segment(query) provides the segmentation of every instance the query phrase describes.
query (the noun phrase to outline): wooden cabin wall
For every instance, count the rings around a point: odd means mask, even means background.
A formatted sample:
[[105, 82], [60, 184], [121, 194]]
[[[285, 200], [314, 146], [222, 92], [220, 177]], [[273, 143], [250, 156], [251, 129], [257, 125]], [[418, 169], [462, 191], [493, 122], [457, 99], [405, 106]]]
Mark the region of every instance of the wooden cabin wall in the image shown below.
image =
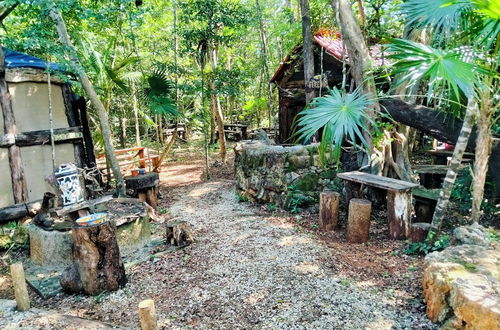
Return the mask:
[[[7, 150], [8, 146], [14, 143], [20, 147], [21, 160], [28, 189], [28, 196], [24, 203], [40, 200], [45, 192], [52, 189], [45, 181], [45, 177], [53, 172], [52, 155], [52, 148], [50, 142], [50, 126], [48, 102], [48, 87], [46, 75], [41, 70], [25, 69], [13, 69], [6, 72], [6, 79], [12, 99], [12, 107], [14, 114], [17, 131], [14, 142], [10, 139], [6, 139], [4, 133], [3, 116], [0, 116], [0, 174], [0, 209], [14, 204], [11, 174]], [[54, 76], [51, 86], [51, 95], [53, 118], [53, 127], [57, 138], [55, 148], [55, 162], [57, 166], [63, 163], [72, 162], [81, 167], [86, 165], [81, 123], [78, 110], [72, 106], [72, 93], [68, 85]]]
[[291, 144], [295, 143], [295, 139], [292, 135], [294, 134], [294, 120], [298, 113], [304, 109], [305, 105], [305, 97], [301, 98], [297, 98], [288, 96], [285, 92], [280, 90], [279, 95], [279, 143], [284, 144]]

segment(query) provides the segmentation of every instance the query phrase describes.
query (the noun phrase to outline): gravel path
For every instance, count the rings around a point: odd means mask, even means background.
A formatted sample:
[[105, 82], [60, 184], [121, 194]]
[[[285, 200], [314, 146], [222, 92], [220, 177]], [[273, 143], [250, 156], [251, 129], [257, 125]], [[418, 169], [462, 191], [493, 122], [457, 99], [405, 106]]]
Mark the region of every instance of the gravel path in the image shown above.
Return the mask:
[[198, 241], [182, 259], [189, 259], [190, 268], [173, 275], [186, 285], [174, 289], [177, 296], [181, 314], [174, 317], [166, 317], [170, 326], [189, 324], [212, 328], [317, 329], [358, 329], [419, 328], [431, 327], [424, 315], [411, 313], [394, 308], [380, 296], [361, 290], [353, 283], [337, 277], [329, 268], [324, 267], [320, 261], [331, 254], [328, 248], [306, 234], [295, 232], [293, 225], [275, 218], [268, 219], [255, 215], [251, 208], [236, 200], [232, 182], [208, 182], [178, 191], [183, 197], [172, 203], [171, 212], [173, 217], [189, 221], [195, 228]]
[[[213, 181], [170, 187], [168, 193], [170, 220], [185, 220], [193, 225], [197, 242], [188, 247], [145, 262], [127, 271], [128, 283], [123, 289], [97, 297], [62, 295], [45, 301], [31, 294], [34, 306], [43, 310], [39, 313], [0, 313], [0, 328], [53, 329], [68, 329], [67, 325], [46, 316], [53, 312], [106, 322], [125, 328], [138, 329], [137, 305], [142, 300], [151, 298], [155, 301], [159, 326], [163, 329], [199, 328], [204, 329], [421, 329], [434, 328], [423, 313], [406, 311], [389, 299], [382, 292], [364, 287], [352, 279], [341, 278], [325, 260], [331, 260], [333, 251], [313, 235], [297, 231], [295, 225], [285, 217], [257, 214], [257, 208], [237, 201], [233, 181]], [[165, 229], [161, 226], [157, 228], [160, 233]]]

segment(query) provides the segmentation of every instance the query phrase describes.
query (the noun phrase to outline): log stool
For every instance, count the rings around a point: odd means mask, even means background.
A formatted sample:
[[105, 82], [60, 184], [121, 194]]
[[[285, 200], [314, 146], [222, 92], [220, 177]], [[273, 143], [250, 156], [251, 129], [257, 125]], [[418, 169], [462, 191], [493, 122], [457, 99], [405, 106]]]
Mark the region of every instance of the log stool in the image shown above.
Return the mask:
[[368, 241], [369, 236], [369, 232], [371, 211], [371, 202], [365, 199], [351, 199], [349, 205], [348, 219], [347, 228], [347, 238], [349, 242], [354, 243], [362, 243]]
[[125, 177], [126, 189], [133, 190], [139, 199], [148, 203], [151, 207], [156, 208], [158, 203], [157, 198], [157, 192], [159, 181], [159, 174], [155, 172], [149, 172], [151, 173], [141, 174], [137, 176], [129, 176]]
[[330, 231], [337, 227], [338, 221], [339, 202], [340, 194], [336, 192], [330, 191], [325, 191], [320, 194], [320, 205], [319, 224], [320, 228], [324, 231]]
[[72, 293], [76, 293], [83, 292], [89, 295], [97, 295], [105, 291], [114, 291], [125, 285], [127, 281], [125, 273], [124, 265], [121, 259], [116, 234], [116, 226], [114, 221], [107, 220], [96, 225], [92, 225], [73, 228], [72, 233], [74, 244], [73, 253], [74, 259], [74, 263], [63, 272], [60, 278], [61, 287], [67, 292]]

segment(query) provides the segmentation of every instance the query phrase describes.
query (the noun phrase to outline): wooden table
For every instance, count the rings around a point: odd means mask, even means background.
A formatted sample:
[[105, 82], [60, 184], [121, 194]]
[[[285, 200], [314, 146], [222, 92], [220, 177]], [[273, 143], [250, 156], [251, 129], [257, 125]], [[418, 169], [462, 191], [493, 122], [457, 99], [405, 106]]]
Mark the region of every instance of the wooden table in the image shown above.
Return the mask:
[[412, 194], [411, 190], [419, 186], [418, 184], [356, 171], [351, 172], [339, 173], [336, 176], [345, 181], [346, 201], [348, 206], [351, 199], [361, 197], [361, 189], [363, 185], [369, 186], [387, 191], [387, 208], [390, 236], [395, 239], [400, 239], [409, 238], [411, 233]]
[[[431, 155], [433, 159], [433, 164], [436, 165], [448, 165], [448, 157], [452, 157], [453, 155], [453, 151], [449, 150], [438, 150], [432, 149], [434, 150], [428, 150], [427, 153]], [[474, 159], [474, 154], [469, 152], [464, 152], [463, 159], [465, 160], [469, 160]]]
[[[224, 133], [226, 137], [227, 140], [231, 139], [235, 141], [245, 140], [248, 139], [248, 125], [242, 124], [224, 124]], [[216, 140], [218, 140], [218, 134], [216, 134]]]
[[148, 203], [151, 207], [156, 208], [157, 206], [157, 197], [159, 181], [159, 174], [155, 172], [150, 172], [145, 174], [141, 174], [137, 176], [128, 176], [124, 178], [127, 189], [133, 190], [139, 199]]

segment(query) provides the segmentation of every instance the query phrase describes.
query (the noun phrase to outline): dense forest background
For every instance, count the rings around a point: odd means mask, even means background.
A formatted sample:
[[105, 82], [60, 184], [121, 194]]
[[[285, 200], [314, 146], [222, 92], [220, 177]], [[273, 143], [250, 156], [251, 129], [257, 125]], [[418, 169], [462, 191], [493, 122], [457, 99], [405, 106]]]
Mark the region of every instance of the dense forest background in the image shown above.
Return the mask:
[[[65, 20], [83, 66], [108, 111], [114, 139], [123, 146], [158, 141], [160, 123], [175, 118], [195, 131], [214, 123], [210, 118], [210, 94], [217, 93], [226, 122], [243, 121], [255, 127], [275, 125], [277, 106], [277, 94], [274, 87], [270, 97], [268, 81], [290, 50], [301, 41], [301, 16], [299, 0], [244, 1], [228, 0], [195, 0], [175, 1], [141, 0], [87, 1], [72, 0], [56, 2]], [[1, 33], [3, 46], [53, 62], [66, 63], [68, 53], [59, 42], [54, 23], [49, 16], [49, 9], [45, 1], [1, 1], [5, 10], [15, 5], [15, 9], [2, 21]], [[370, 43], [381, 42], [387, 37], [397, 37], [403, 33], [403, 18], [396, 8], [402, 1], [364, 1], [363, 17], [365, 37]], [[338, 30], [330, 0], [319, 0], [310, 2], [310, 14], [313, 32], [324, 30]], [[210, 60], [206, 51], [212, 44], [217, 50], [217, 66], [202, 64]], [[91, 120], [97, 129], [97, 116], [91, 110]], [[352, 7], [359, 15], [359, 1]], [[73, 84], [78, 92], [79, 84], [76, 79]], [[100, 142], [98, 129], [95, 137]]]

